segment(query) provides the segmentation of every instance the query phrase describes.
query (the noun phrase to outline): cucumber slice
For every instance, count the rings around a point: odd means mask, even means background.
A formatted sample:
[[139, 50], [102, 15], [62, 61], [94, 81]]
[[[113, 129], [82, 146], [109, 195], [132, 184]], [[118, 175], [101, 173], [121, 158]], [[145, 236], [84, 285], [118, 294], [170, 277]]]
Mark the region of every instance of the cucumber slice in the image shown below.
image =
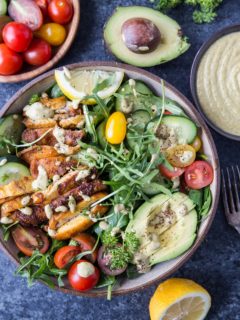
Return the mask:
[[28, 168], [24, 165], [19, 163], [13, 162], [7, 162], [7, 163], [1, 166], [0, 167], [0, 186], [5, 185], [14, 180], [18, 180], [25, 176], [30, 176], [30, 172]]
[[170, 116], [163, 116], [162, 121], [163, 124], [172, 129], [176, 132], [178, 136], [178, 140], [179, 144], [190, 144], [193, 142], [197, 135], [197, 127], [195, 123], [193, 121], [186, 117], [169, 115]]
[[[135, 80], [135, 84], [134, 89], [135, 87], [136, 92], [145, 95], [152, 95], [153, 93], [143, 82]], [[132, 87], [130, 85], [128, 80], [121, 86], [118, 92], [119, 93], [123, 95], [129, 94], [133, 93]]]
[[151, 120], [151, 116], [148, 111], [143, 109], [138, 109], [140, 110], [136, 110], [131, 116], [132, 120], [131, 124], [133, 125], [136, 130], [143, 131], [147, 123]]
[[[0, 141], [1, 143], [1, 138], [3, 138], [7, 139], [16, 144], [18, 144], [21, 140], [21, 135], [24, 129], [24, 126], [22, 122], [22, 116], [20, 115], [14, 114], [16, 115], [10, 115], [2, 119], [1, 123], [0, 124]], [[10, 146], [3, 144], [2, 146], [0, 143], [0, 156], [2, 156], [6, 155], [15, 151], [15, 148], [9, 145]]]
[[108, 144], [106, 139], [105, 136], [106, 121], [103, 121], [97, 128], [96, 130], [98, 138], [98, 141], [102, 148], [105, 149], [107, 145]]
[[153, 92], [144, 84], [142, 82], [136, 81], [136, 86], [135, 84], [134, 89], [138, 95], [134, 95], [133, 87], [130, 86], [128, 81], [122, 86], [118, 92], [118, 93], [115, 106], [117, 111], [120, 111], [125, 113], [128, 114], [140, 109], [142, 109], [147, 110], [151, 115], [152, 113], [152, 107], [157, 105], [157, 109], [161, 110], [162, 103], [161, 99], [153, 95]]
[[7, 11], [7, 1], [5, 0], [0, 0], [0, 16], [2, 16], [6, 15]]

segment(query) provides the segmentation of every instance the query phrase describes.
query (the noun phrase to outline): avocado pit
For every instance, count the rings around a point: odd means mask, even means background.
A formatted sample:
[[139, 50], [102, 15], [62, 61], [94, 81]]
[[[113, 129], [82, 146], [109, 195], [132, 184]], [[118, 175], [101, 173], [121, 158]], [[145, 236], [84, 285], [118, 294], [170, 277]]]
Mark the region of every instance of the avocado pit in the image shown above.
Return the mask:
[[151, 20], [143, 18], [131, 18], [123, 23], [121, 31], [122, 38], [127, 48], [133, 52], [141, 54], [148, 53], [154, 51], [159, 44], [161, 40], [161, 35], [160, 31], [157, 27]]

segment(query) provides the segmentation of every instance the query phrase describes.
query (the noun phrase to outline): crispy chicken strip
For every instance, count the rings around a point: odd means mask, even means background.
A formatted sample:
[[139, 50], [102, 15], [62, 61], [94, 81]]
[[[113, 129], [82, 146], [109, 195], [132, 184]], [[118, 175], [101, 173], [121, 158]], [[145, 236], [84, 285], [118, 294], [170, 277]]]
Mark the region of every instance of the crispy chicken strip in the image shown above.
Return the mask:
[[72, 160], [67, 160], [67, 158], [63, 156], [56, 156], [58, 157], [53, 157], [40, 159], [36, 160], [32, 160], [30, 164], [30, 170], [31, 174], [35, 179], [38, 175], [38, 167], [39, 165], [43, 166], [45, 170], [47, 173], [49, 179], [52, 179], [54, 175], [59, 175], [60, 177], [66, 174], [72, 167], [76, 167], [77, 165], [77, 160], [71, 159]]
[[[40, 205], [32, 206], [32, 201], [28, 205], [33, 209], [31, 216], [27, 216], [22, 213], [19, 209], [24, 207], [21, 202], [22, 197], [15, 198], [16, 202], [10, 202], [5, 204], [1, 209], [2, 216], [10, 216], [15, 210], [15, 215], [19, 221], [25, 225], [32, 225], [34, 226], [39, 224], [48, 220], [46, 216], [44, 205]], [[92, 196], [95, 193], [97, 193], [106, 189], [106, 185], [105, 187], [99, 179], [94, 181], [88, 182], [84, 181], [79, 187], [70, 191], [63, 196], [53, 200], [50, 204], [50, 208], [54, 211], [54, 209], [61, 206], [66, 206], [68, 209], [69, 196], [74, 196], [75, 202], [79, 203], [84, 200], [79, 193], [82, 186], [82, 190], [85, 190], [85, 196], [88, 192], [88, 196]], [[61, 213], [57, 213], [55, 214], [61, 215]], [[78, 194], [77, 192], [78, 189]]]
[[107, 189], [106, 185], [103, 184], [101, 180], [94, 180], [89, 182], [85, 181], [84, 181], [77, 187], [64, 194], [64, 195], [57, 198], [52, 201], [51, 201], [50, 205], [53, 210], [60, 206], [68, 206], [69, 198], [71, 195], [75, 200], [77, 202], [82, 201], [84, 196], [92, 196], [92, 195], [101, 191], [105, 191]]
[[53, 98], [45, 97], [40, 99], [40, 102], [44, 105], [52, 109], [52, 110], [56, 110], [64, 108], [66, 104], [67, 100], [65, 97], [66, 96], [59, 96], [61, 97]]
[[[20, 196], [10, 200], [4, 202], [1, 207], [1, 216], [9, 216], [11, 213], [24, 207], [27, 205], [28, 206], [32, 204], [32, 200], [30, 196], [28, 195], [23, 195], [21, 196]], [[28, 199], [26, 198], [29, 197], [29, 203], [28, 201], [26, 205], [24, 202], [24, 200]]]
[[10, 197], [6, 198], [0, 199], [0, 205], [6, 202], [7, 201], [9, 201], [16, 198], [14, 197]]
[[44, 209], [44, 207], [40, 206], [35, 206], [31, 207], [32, 210], [32, 214], [30, 215], [23, 214], [20, 210], [17, 210], [15, 211], [13, 216], [15, 216], [18, 221], [23, 225], [27, 226], [31, 225], [32, 226], [36, 226], [42, 223], [47, 222], [48, 219], [47, 218]]
[[65, 119], [60, 120], [59, 125], [61, 127], [65, 129], [74, 129], [79, 128], [79, 129], [83, 126], [84, 122], [84, 116], [82, 115], [76, 115], [78, 116], [70, 117], [69, 117]]
[[33, 179], [32, 177], [27, 176], [15, 181], [13, 181], [6, 185], [0, 186], [0, 199], [11, 197], [15, 197], [34, 192], [32, 185]]
[[[45, 204], [50, 202], [54, 199], [58, 197], [63, 195], [65, 193], [76, 187], [80, 184], [83, 179], [76, 181], [76, 179], [79, 173], [79, 171], [84, 170], [88, 170], [88, 168], [84, 166], [81, 166], [75, 171], [70, 172], [65, 175], [60, 179], [54, 183], [49, 186], [46, 190], [39, 192], [37, 192], [32, 195], [33, 203], [36, 204]], [[89, 176], [91, 176], [93, 171], [89, 171]]]
[[[77, 146], [78, 142], [78, 140], [82, 140], [85, 134], [83, 130], [74, 130], [76, 131], [70, 130], [65, 130], [64, 134], [64, 138], [65, 138], [64, 144], [71, 146]], [[39, 129], [25, 129], [22, 134], [22, 140], [28, 143], [30, 143], [36, 140], [42, 136], [45, 132], [49, 130], [49, 128], [41, 128]], [[36, 143], [38, 145], [43, 145], [54, 146], [58, 143], [54, 135], [52, 129], [48, 134], [44, 136], [41, 140]]]
[[55, 120], [53, 119], [46, 119], [36, 120], [32, 120], [29, 118], [24, 118], [23, 121], [24, 125], [28, 128], [32, 129], [45, 128], [53, 128], [57, 124]]
[[50, 146], [44, 145], [40, 146], [33, 146], [26, 149], [25, 149], [17, 154], [21, 159], [30, 164], [31, 161], [36, 160], [52, 157], [58, 156], [59, 155], [55, 148]]
[[[95, 194], [88, 200], [82, 201], [78, 203], [76, 209], [73, 213], [69, 211], [61, 214], [54, 214], [50, 220], [49, 224], [49, 228], [54, 230], [55, 228], [56, 232], [54, 238], [60, 240], [69, 239], [70, 237], [78, 232], [82, 232], [86, 230], [94, 224], [94, 222], [88, 216], [89, 213], [92, 216], [103, 216], [108, 210], [108, 206], [98, 205], [92, 208], [89, 208], [90, 205], [107, 195], [107, 193], [101, 192]], [[81, 213], [85, 208], [88, 214], [85, 215]]]

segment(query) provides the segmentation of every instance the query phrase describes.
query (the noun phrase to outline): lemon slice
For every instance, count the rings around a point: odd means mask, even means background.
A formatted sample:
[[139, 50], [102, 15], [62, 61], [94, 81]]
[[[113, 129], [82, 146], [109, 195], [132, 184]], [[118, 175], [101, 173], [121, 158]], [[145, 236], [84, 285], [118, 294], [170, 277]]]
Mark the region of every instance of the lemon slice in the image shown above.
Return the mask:
[[150, 315], [151, 320], [204, 320], [211, 306], [211, 298], [207, 291], [202, 287], [196, 283], [190, 280], [177, 278], [173, 278], [166, 281], [159, 285], [151, 299], [149, 307]]
[[83, 70], [79, 69], [71, 71], [65, 68], [62, 70], [55, 70], [55, 78], [58, 85], [65, 96], [71, 100], [75, 100], [87, 104], [93, 104], [96, 102], [92, 99], [83, 100], [85, 97], [92, 94], [97, 85], [101, 84], [104, 80], [109, 80], [109, 84], [105, 87], [100, 89], [97, 94], [100, 98], [105, 99], [111, 96], [117, 91], [121, 84], [125, 74], [121, 71], [112, 72], [108, 72], [100, 70]]

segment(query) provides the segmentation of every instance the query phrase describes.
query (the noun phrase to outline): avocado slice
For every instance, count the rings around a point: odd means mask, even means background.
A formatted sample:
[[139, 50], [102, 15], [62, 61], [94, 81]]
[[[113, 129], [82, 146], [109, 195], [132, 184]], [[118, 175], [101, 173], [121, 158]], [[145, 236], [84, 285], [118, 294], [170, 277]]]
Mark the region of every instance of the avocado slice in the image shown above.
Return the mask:
[[190, 248], [196, 238], [197, 232], [198, 219], [196, 210], [194, 208], [195, 206], [192, 200], [185, 194], [178, 192], [170, 196], [161, 194], [152, 198], [139, 207], [134, 216], [127, 227], [126, 232], [135, 232], [140, 241], [140, 247], [137, 253], [147, 259], [149, 264], [152, 265], [175, 258], [182, 254]]
[[[167, 62], [177, 57], [186, 51], [190, 46], [185, 37], [182, 36], [181, 28], [176, 21], [158, 11], [147, 7], [137, 6], [133, 6], [129, 7], [117, 7], [115, 11], [106, 24], [104, 28], [104, 39], [107, 46], [112, 53], [119, 59], [127, 63], [137, 66], [144, 67], [148, 67]], [[160, 36], [156, 40], [153, 48], [142, 52], [133, 52], [126, 43], [123, 26], [129, 21], [133, 21], [134, 24], [134, 19], [148, 21], [159, 30]], [[141, 44], [147, 39], [141, 35], [147, 36], [148, 31], [151, 33], [151, 30], [146, 30], [147, 31], [138, 33], [138, 39], [132, 39], [132, 41], [142, 41]], [[142, 25], [137, 25], [137, 29], [139, 30], [145, 26]], [[133, 25], [130, 36], [134, 36], [132, 30], [134, 30], [134, 25]], [[149, 47], [142, 45], [142, 49]]]

